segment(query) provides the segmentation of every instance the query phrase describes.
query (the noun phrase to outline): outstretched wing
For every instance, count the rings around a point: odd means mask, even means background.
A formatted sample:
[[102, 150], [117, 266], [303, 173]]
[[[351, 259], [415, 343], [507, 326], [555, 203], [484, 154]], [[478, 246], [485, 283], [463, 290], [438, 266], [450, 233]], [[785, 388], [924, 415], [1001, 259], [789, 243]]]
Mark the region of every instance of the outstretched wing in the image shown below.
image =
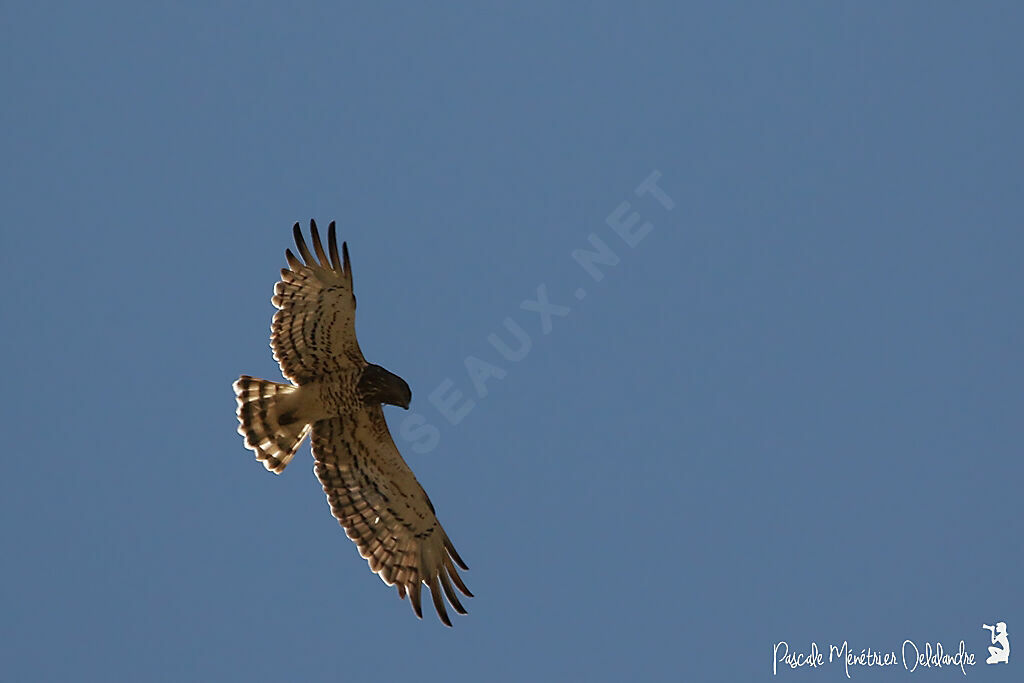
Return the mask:
[[355, 300], [352, 283], [352, 274], [347, 245], [342, 243], [343, 259], [339, 258], [334, 221], [330, 223], [328, 231], [329, 258], [322, 245], [315, 222], [310, 220], [310, 228], [316, 257], [311, 253], [304, 240], [298, 223], [294, 224], [293, 232], [301, 260], [288, 249], [285, 254], [290, 268], [281, 270], [281, 279], [276, 285], [272, 303], [279, 309], [272, 321], [271, 346], [284, 376], [301, 385], [341, 369], [365, 364], [355, 333]]
[[388, 431], [380, 406], [361, 409], [358, 414], [316, 422], [313, 427], [312, 445], [316, 474], [323, 486], [333, 513], [373, 570], [389, 585], [395, 585], [401, 598], [408, 594], [416, 615], [422, 619], [421, 585], [428, 585], [440, 620], [447, 626], [452, 626], [441, 593], [441, 589], [457, 613], [467, 613], [453, 589], [452, 582], [466, 596], [472, 597], [453, 564], [468, 570], [445, 533], [426, 494], [399, 453]]

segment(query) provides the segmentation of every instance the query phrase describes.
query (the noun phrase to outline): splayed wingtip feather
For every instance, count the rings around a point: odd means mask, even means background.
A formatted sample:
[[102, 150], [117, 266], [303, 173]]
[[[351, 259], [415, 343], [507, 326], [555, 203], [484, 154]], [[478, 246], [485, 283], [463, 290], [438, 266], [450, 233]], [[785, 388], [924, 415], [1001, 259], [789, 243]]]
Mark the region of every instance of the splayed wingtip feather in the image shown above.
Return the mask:
[[438, 578], [435, 574], [430, 580], [429, 586], [433, 603], [441, 622], [447, 626], [451, 627], [452, 625], [440, 593], [440, 587], [438, 583]]
[[470, 570], [466, 564], [458, 554], [450, 540], [446, 537], [444, 541], [444, 545], [449, 554], [458, 566], [464, 570]]
[[339, 255], [336, 234], [336, 225], [335, 221], [331, 221], [328, 228], [328, 248], [330, 255], [331, 265], [333, 269], [339, 272], [343, 272], [343, 267]]
[[421, 592], [422, 584], [419, 580], [414, 583], [409, 585], [409, 590], [410, 602], [411, 602], [414, 612], [418, 618], [423, 619], [421, 599]]
[[318, 265], [326, 268], [329, 266], [329, 262], [325, 253], [316, 225], [311, 220], [311, 232], [314, 248], [318, 261]]
[[314, 263], [313, 258], [306, 244], [298, 223], [296, 223], [293, 229], [294, 237], [296, 245], [299, 250], [300, 254], [305, 261], [307, 265], [311, 265]]
[[445, 562], [445, 567], [449, 575], [450, 575], [456, 586], [462, 593], [468, 597], [475, 597], [471, 591], [466, 586], [457, 571], [449, 560]]
[[452, 587], [446, 572], [442, 569], [439, 573], [439, 577], [446, 596], [449, 602], [457, 613], [464, 615], [468, 613], [460, 602]]

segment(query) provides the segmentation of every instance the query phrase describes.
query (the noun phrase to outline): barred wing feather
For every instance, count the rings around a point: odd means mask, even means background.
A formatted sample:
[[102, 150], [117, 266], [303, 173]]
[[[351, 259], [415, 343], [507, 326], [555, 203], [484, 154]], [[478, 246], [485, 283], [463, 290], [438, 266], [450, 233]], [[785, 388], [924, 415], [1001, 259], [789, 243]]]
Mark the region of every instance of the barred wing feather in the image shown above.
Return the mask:
[[271, 346], [284, 376], [301, 385], [346, 368], [366, 364], [355, 334], [355, 316], [356, 302], [353, 290], [351, 266], [346, 243], [342, 245], [343, 257], [339, 257], [334, 221], [330, 223], [328, 231], [328, 255], [323, 248], [315, 222], [311, 221], [311, 232], [315, 255], [307, 247], [298, 223], [294, 225], [293, 232], [301, 259], [287, 249], [286, 256], [290, 268], [281, 269], [281, 279], [276, 285], [272, 303], [279, 309], [272, 321]]
[[452, 626], [440, 591], [458, 614], [467, 614], [451, 584], [468, 597], [473, 597], [454, 567], [467, 568], [444, 531], [426, 494], [399, 453], [388, 431], [381, 410], [379, 406], [362, 410], [354, 422], [340, 418], [319, 421], [313, 425], [312, 442], [316, 475], [323, 486], [333, 513], [370, 567], [387, 585], [394, 585], [403, 600], [408, 593], [415, 614], [422, 619], [421, 586], [427, 585], [440, 620], [446, 625]]

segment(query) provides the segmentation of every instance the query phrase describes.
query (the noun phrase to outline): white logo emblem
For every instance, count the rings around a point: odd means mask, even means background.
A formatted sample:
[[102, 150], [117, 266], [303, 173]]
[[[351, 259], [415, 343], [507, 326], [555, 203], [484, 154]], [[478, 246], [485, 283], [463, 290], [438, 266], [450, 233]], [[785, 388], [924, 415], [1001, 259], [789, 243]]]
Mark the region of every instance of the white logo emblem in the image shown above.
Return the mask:
[[982, 628], [989, 630], [991, 633], [991, 641], [993, 646], [988, 647], [989, 656], [986, 660], [986, 664], [1008, 663], [1009, 659], [1010, 648], [1006, 623], [1001, 621], [994, 626], [983, 624]]

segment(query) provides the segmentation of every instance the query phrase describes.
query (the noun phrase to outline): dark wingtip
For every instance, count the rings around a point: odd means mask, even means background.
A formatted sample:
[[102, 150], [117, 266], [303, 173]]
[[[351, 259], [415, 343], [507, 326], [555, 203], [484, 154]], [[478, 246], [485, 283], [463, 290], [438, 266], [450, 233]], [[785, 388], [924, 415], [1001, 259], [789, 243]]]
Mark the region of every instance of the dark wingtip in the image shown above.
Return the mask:
[[331, 221], [328, 228], [328, 246], [331, 262], [331, 266], [338, 271], [342, 271], [343, 267], [339, 255], [336, 236], [336, 225], [335, 221]]
[[449, 539], [445, 538], [444, 544], [450, 556], [461, 569], [468, 571], [469, 569], [458, 553]]
[[452, 587], [446, 571], [443, 568], [439, 573], [439, 577], [445, 594], [449, 602], [458, 614], [464, 615], [469, 614], [459, 600], [457, 595]]
[[311, 220], [311, 235], [316, 256], [320, 266], [325, 267], [329, 267], [329, 263], [328, 258], [324, 250], [315, 222]]
[[414, 612], [419, 619], [423, 619], [421, 599], [421, 590], [422, 584], [418, 581], [414, 584], [410, 584], [408, 591], [410, 599]]
[[315, 262], [304, 240], [299, 224], [295, 223], [293, 230], [294, 240], [301, 256], [307, 265], [314, 265]]
[[441, 592], [437, 576], [432, 576], [429, 586], [433, 603], [435, 608], [442, 623], [449, 627], [453, 627], [446, 610], [444, 602], [441, 596]]

